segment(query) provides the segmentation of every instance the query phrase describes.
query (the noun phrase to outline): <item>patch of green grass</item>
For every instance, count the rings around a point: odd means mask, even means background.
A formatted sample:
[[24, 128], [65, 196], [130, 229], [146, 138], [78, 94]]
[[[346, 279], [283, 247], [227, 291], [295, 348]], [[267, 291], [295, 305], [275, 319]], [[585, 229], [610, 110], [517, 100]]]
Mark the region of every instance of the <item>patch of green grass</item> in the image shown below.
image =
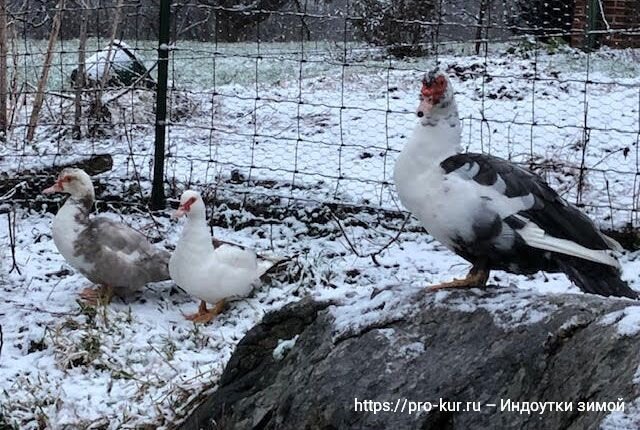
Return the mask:
[[94, 360], [98, 356], [100, 352], [101, 340], [97, 334], [93, 333], [87, 333], [82, 337], [81, 344], [81, 349], [85, 351], [88, 355], [88, 361], [90, 362]]
[[[399, 69], [431, 69], [435, 61], [430, 57], [398, 59], [389, 58], [380, 49], [358, 42], [352, 42], [345, 44], [324, 41], [252, 43], [217, 43], [189, 41], [178, 41], [171, 51], [169, 59], [169, 86], [179, 90], [210, 91], [219, 86], [230, 85], [252, 87], [257, 83], [261, 85], [275, 85], [285, 82], [320, 77], [340, 78], [344, 64], [361, 67], [347, 67], [343, 72], [376, 73], [390, 66]], [[551, 39], [549, 43], [542, 43], [530, 38], [523, 38], [510, 42], [489, 42], [488, 47], [491, 57], [498, 58], [505, 54], [512, 56], [516, 59], [537, 59], [541, 66], [550, 63], [561, 71], [580, 72], [587, 70], [605, 72], [617, 77], [635, 78], [640, 72], [640, 64], [635, 60], [640, 50], [616, 50], [605, 48], [592, 53], [587, 53], [569, 47], [560, 39]], [[16, 70], [18, 82], [27, 81], [32, 87], [37, 84], [46, 52], [47, 40], [26, 40], [16, 44], [16, 50], [9, 53], [8, 63], [10, 80]], [[59, 41], [56, 46], [47, 88], [52, 91], [63, 92], [71, 90], [70, 73], [78, 65], [78, 40]], [[152, 69], [157, 57], [157, 40], [126, 40], [147, 67]], [[441, 56], [451, 56], [450, 62], [466, 56], [475, 57], [474, 43], [453, 43], [441, 46]], [[91, 38], [87, 41], [87, 58], [105, 46], [106, 40]], [[157, 70], [153, 69], [150, 75], [155, 78]]]
[[168, 336], [163, 338], [164, 343], [163, 341], [162, 352], [164, 353], [165, 357], [168, 361], [172, 361], [175, 357], [175, 353], [178, 349], [178, 347], [175, 342]]
[[95, 326], [95, 321], [97, 314], [97, 310], [94, 306], [88, 305], [82, 301], [78, 301], [79, 307], [80, 305], [81, 314], [82, 314], [86, 317], [87, 321], [87, 325], [94, 326]]

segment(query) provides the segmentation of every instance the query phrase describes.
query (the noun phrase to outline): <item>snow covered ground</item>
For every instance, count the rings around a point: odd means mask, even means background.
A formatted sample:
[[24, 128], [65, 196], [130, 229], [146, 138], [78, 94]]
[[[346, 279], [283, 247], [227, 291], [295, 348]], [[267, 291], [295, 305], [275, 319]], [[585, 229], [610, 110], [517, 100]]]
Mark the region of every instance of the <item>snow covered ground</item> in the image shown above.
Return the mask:
[[[209, 326], [195, 326], [182, 317], [196, 308], [198, 302], [168, 282], [151, 285], [138, 295], [98, 308], [80, 306], [75, 298], [89, 282], [66, 265], [51, 241], [50, 224], [60, 199], [6, 200], [15, 204], [17, 269], [12, 270], [8, 217], [0, 213], [0, 321], [4, 338], [0, 352], [0, 416], [20, 428], [118, 428], [148, 425], [153, 428], [171, 425], [188, 411], [188, 406], [218, 379], [237, 342], [265, 313], [308, 294], [348, 298], [354, 307], [341, 323], [345, 326], [380, 316], [373, 301], [368, 312], [361, 311], [373, 291], [399, 285], [408, 291], [464, 274], [468, 266], [423, 232], [416, 222], [410, 219], [397, 242], [384, 249], [404, 224], [390, 182], [394, 159], [412, 129], [421, 73], [435, 65], [434, 60], [392, 61], [358, 48], [349, 51], [349, 67], [342, 66], [341, 52], [324, 45], [305, 51], [303, 64], [298, 44], [262, 44], [259, 59], [252, 45], [211, 45], [178, 43], [173, 64], [172, 124], [168, 133], [167, 178], [172, 199], [186, 186], [198, 187], [210, 199], [216, 237], [253, 247], [263, 254], [293, 256], [292, 265], [259, 288], [251, 298], [236, 302]], [[450, 72], [464, 125], [464, 142], [471, 151], [485, 151], [528, 164], [532, 159], [540, 173], [570, 200], [585, 203], [585, 209], [603, 228], [636, 226], [640, 123], [640, 51], [605, 51], [588, 56], [571, 51], [554, 54], [525, 51], [512, 53], [505, 47], [487, 57], [450, 53], [439, 55], [440, 64]], [[49, 125], [40, 127], [34, 144], [23, 144], [24, 129], [19, 127], [0, 150], [0, 171], [11, 173], [65, 163], [94, 153], [111, 153], [115, 168], [95, 178], [100, 184], [98, 196], [111, 215], [146, 232], [160, 246], [172, 247], [179, 236], [180, 224], [167, 218], [170, 211], [153, 216], [134, 204], [150, 189], [154, 113], [152, 93], [138, 90], [109, 103], [113, 123], [105, 137], [73, 141], [68, 135], [73, 116], [72, 101], [51, 95], [42, 115]], [[543, 293], [578, 292], [562, 275], [539, 275], [527, 278], [495, 272], [493, 282]], [[640, 252], [623, 255], [624, 278], [639, 290]], [[635, 331], [637, 307], [624, 314], [624, 333]], [[17, 124], [26, 122], [27, 108], [18, 110]], [[53, 80], [64, 87], [62, 74]]]

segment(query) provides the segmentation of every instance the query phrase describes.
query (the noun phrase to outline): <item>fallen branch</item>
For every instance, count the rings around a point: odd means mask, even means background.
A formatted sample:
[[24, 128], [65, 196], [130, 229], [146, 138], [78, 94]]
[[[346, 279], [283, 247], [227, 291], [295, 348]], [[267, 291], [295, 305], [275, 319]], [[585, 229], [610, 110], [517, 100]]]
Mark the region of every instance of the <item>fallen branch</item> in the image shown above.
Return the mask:
[[25, 186], [27, 182], [25, 181], [21, 181], [3, 195], [0, 195], [0, 201], [5, 200], [9, 200], [18, 190], [20, 188]]
[[62, 317], [66, 316], [75, 317], [82, 315], [82, 310], [72, 312], [58, 311], [52, 311], [45, 308], [40, 307], [36, 306], [32, 306], [10, 299], [3, 299], [5, 303], [10, 303], [14, 305], [18, 308], [26, 310], [33, 313], [46, 313], [58, 317]]
[[396, 242], [400, 235], [403, 231], [410, 217], [410, 214], [407, 214], [400, 228], [395, 236], [391, 240], [378, 250], [371, 252], [367, 254], [363, 254], [358, 250], [350, 239], [345, 230], [340, 220], [335, 213], [329, 205], [329, 210], [334, 220], [338, 226], [349, 247], [353, 253], [357, 256], [361, 258], [371, 258], [376, 266], [382, 265], [377, 261], [376, 257], [382, 253], [394, 243]]
[[108, 104], [122, 97], [137, 87], [138, 84], [144, 79], [150, 76], [150, 72], [156, 67], [158, 63], [157, 62], [152, 66], [143, 74], [130, 85], [124, 89], [114, 96], [106, 99], [102, 104]]
[[19, 275], [23, 275], [22, 274], [17, 263], [16, 256], [16, 232], [15, 211], [12, 222], [11, 212], [7, 212], [8, 224], [8, 228], [10, 243], [11, 254], [12, 262], [12, 266], [8, 273], [12, 273], [15, 269]]
[[99, 154], [87, 158], [74, 161], [61, 165], [49, 167], [41, 169], [29, 169], [9, 175], [5, 173], [0, 173], [0, 201], [7, 201], [25, 199], [32, 199], [41, 192], [43, 188], [50, 185], [51, 178], [57, 176], [60, 170], [69, 167], [75, 167], [83, 169], [91, 176], [96, 175], [111, 170], [113, 166], [113, 160], [110, 154]]
[[91, 176], [95, 175], [111, 170], [113, 166], [113, 160], [110, 154], [102, 154], [96, 155], [88, 159], [73, 163], [68, 166], [81, 168], [87, 172]]
[[[43, 91], [44, 96], [45, 95], [49, 95], [61, 98], [68, 100], [74, 100], [74, 96], [71, 96], [63, 93], [51, 91]], [[39, 92], [38, 88], [29, 82], [26, 82], [26, 86]]]

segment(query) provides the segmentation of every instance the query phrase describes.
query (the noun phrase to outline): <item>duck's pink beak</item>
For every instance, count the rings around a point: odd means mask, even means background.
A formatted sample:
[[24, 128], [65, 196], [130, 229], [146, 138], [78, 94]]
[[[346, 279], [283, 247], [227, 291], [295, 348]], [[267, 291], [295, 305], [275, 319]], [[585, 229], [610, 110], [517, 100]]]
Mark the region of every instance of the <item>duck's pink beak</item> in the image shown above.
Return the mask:
[[62, 184], [60, 180], [57, 180], [53, 185], [43, 190], [42, 191], [43, 194], [50, 194], [59, 192], [63, 192], [63, 189]]
[[187, 209], [186, 209], [181, 205], [171, 216], [172, 219], [178, 219], [184, 216], [185, 216], [188, 211]]
[[196, 198], [195, 197], [191, 197], [190, 199], [179, 205], [178, 209], [172, 214], [172, 219], [177, 219], [189, 213], [191, 209], [191, 206], [196, 202]]

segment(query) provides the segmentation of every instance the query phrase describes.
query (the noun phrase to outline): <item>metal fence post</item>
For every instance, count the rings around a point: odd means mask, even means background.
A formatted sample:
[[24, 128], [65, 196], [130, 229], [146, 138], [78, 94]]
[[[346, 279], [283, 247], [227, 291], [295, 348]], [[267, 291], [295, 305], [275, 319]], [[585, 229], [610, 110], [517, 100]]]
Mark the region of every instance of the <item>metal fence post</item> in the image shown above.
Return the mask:
[[599, 0], [588, 0], [586, 5], [587, 25], [586, 50], [592, 51], [596, 49], [596, 45], [598, 38], [597, 34], [593, 32], [598, 30], [599, 19], [600, 11], [600, 7]]
[[170, 24], [170, 0], [160, 0], [159, 44], [158, 51], [158, 71], [156, 103], [155, 143], [154, 162], [153, 180], [151, 200], [151, 208], [154, 210], [164, 209], [165, 205], [164, 182], [165, 143], [166, 127], [167, 105], [168, 69], [169, 44]]

